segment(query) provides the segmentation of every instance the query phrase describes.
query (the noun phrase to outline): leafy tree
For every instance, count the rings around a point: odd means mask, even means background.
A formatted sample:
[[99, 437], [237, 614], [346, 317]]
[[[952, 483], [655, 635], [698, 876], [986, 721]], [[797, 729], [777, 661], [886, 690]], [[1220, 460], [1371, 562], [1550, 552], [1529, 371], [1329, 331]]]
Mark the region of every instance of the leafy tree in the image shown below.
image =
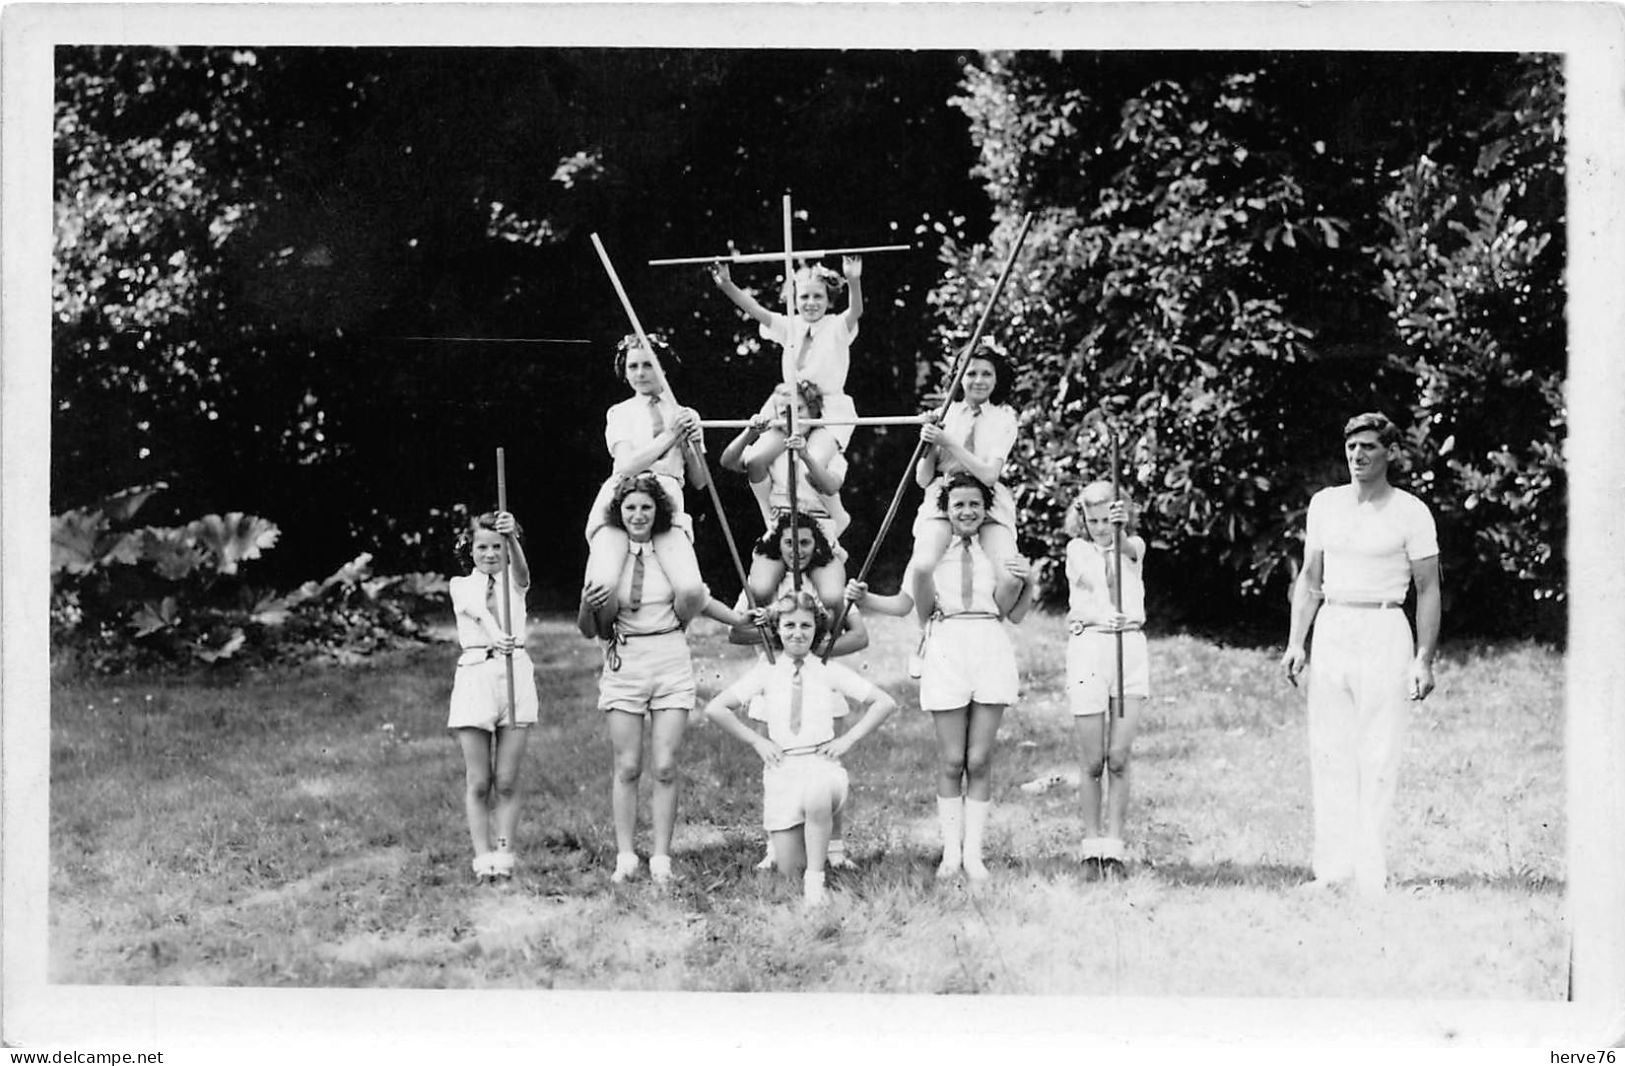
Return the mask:
[[1565, 426], [1565, 337], [1563, 323], [1562, 78], [1557, 56], [1524, 58], [1504, 101], [1479, 131], [1476, 159], [1444, 162], [1425, 155], [1396, 175], [1395, 188], [1382, 199], [1381, 218], [1391, 232], [1375, 251], [1383, 272], [1379, 293], [1388, 305], [1399, 342], [1393, 362], [1415, 382], [1413, 451], [1425, 483], [1435, 490], [1446, 558], [1467, 563], [1453, 570], [1465, 601], [1500, 605], [1497, 615], [1513, 626], [1558, 622], [1565, 595], [1566, 484], [1560, 440]]
[[[1016, 384], [1025, 427], [1012, 470], [1028, 551], [1058, 556], [1061, 512], [1083, 482], [1107, 475], [1102, 411], [1125, 440], [1125, 485], [1143, 507], [1143, 526], [1180, 578], [1164, 616], [1267, 617], [1284, 609], [1284, 593], [1309, 492], [1338, 477], [1336, 427], [1347, 414], [1380, 406], [1424, 434], [1431, 424], [1409, 363], [1389, 356], [1397, 344], [1376, 248], [1393, 238], [1380, 213], [1397, 171], [1422, 152], [1472, 154], [1483, 131], [1499, 122], [1490, 108], [1522, 68], [1508, 57], [1400, 57], [1375, 70], [1369, 57], [1205, 53], [1188, 57], [993, 53], [967, 71], [957, 105], [968, 114], [982, 159], [977, 166], [1001, 233], [1029, 210], [1037, 217], [997, 335], [1022, 369]], [[972, 278], [988, 276], [997, 248], [949, 243], [945, 278], [934, 294], [944, 339], [962, 338], [978, 301]], [[1538, 172], [1555, 158], [1538, 136], [1494, 157], [1520, 173]], [[1417, 490], [1447, 515], [1453, 490], [1430, 478], [1425, 454], [1415, 469]], [[1561, 317], [1548, 291], [1532, 294], [1525, 310], [1547, 335]], [[1548, 429], [1532, 436], [1535, 455], [1546, 455], [1556, 436]], [[1544, 239], [1530, 232], [1521, 262], [1533, 262]], [[1557, 98], [1538, 67], [1532, 82]], [[1460, 354], [1434, 352], [1437, 363], [1454, 363]]]

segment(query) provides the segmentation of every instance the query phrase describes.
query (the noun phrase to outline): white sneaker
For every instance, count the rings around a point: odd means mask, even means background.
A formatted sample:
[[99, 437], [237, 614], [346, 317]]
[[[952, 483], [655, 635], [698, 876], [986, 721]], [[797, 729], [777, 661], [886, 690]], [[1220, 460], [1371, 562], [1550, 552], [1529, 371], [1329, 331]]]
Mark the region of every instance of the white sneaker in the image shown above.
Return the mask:
[[473, 872], [478, 882], [483, 883], [493, 881], [497, 875], [493, 863], [494, 853], [486, 853], [482, 855], [474, 856], [471, 863]]
[[636, 875], [639, 865], [638, 856], [634, 853], [618, 853], [615, 868], [611, 878], [612, 883], [622, 883]]
[[670, 855], [653, 855], [649, 861], [649, 868], [651, 880], [655, 885], [662, 885], [669, 884], [672, 879], [672, 867]]
[[944, 855], [936, 871], [936, 877], [940, 880], [947, 880], [956, 877], [963, 869], [962, 858]]
[[513, 877], [516, 863], [515, 855], [510, 851], [494, 851], [489, 854], [491, 873], [497, 879], [508, 880]]

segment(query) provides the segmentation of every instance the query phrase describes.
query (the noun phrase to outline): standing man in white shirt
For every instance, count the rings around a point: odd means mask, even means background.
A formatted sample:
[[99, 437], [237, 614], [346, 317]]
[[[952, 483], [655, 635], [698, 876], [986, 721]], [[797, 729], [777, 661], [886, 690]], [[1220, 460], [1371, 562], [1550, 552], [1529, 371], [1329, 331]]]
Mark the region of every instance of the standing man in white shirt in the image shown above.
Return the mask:
[[[1434, 688], [1433, 665], [1440, 620], [1440, 576], [1436, 527], [1425, 503], [1387, 481], [1390, 464], [1398, 457], [1398, 428], [1381, 413], [1364, 413], [1351, 418], [1344, 427], [1344, 453], [1352, 481], [1323, 489], [1312, 497], [1308, 511], [1303, 566], [1293, 588], [1290, 633], [1281, 663], [1292, 684], [1308, 664], [1308, 729], [1314, 814], [1313, 887], [1338, 888], [1351, 880], [1362, 893], [1382, 894], [1388, 880], [1383, 838], [1396, 789], [1399, 758], [1409, 702], [1424, 700]], [[1415, 639], [1402, 607], [1411, 583], [1417, 590]], [[1316, 629], [1312, 662], [1304, 646], [1312, 625]]]

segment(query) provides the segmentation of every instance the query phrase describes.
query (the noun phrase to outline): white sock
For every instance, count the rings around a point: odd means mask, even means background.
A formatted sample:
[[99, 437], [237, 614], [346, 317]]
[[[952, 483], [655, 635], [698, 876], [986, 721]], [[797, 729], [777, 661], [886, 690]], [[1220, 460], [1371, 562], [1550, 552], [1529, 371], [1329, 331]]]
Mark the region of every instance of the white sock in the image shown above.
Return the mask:
[[962, 844], [965, 821], [965, 806], [961, 796], [947, 797], [939, 796], [937, 800], [939, 819], [943, 840], [942, 866], [946, 868], [958, 868], [962, 861]]
[[986, 870], [983, 860], [983, 843], [984, 833], [991, 805], [991, 800], [978, 801], [967, 798], [964, 804], [964, 822], [965, 826], [963, 863], [968, 873], [985, 874]]

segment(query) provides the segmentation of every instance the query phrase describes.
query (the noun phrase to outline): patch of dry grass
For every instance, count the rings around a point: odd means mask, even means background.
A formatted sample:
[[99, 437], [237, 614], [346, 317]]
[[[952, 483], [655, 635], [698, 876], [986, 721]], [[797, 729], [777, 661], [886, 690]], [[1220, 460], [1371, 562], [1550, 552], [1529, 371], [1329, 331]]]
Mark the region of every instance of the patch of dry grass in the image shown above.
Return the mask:
[[[1025, 695], [1002, 729], [990, 839], [994, 882], [979, 893], [936, 882], [930, 727], [902, 670], [913, 625], [873, 619], [874, 646], [856, 664], [905, 704], [883, 730], [848, 758], [855, 787], [847, 840], [860, 867], [834, 876], [835, 905], [804, 916], [794, 887], [752, 869], [762, 850], [756, 758], [713, 728], [696, 724], [683, 747], [684, 817], [675, 846], [679, 882], [664, 893], [643, 882], [612, 887], [607, 742], [593, 704], [597, 653], [560, 619], [539, 624], [544, 719], [531, 744], [520, 878], [501, 890], [471, 885], [460, 805], [461, 761], [442, 728], [452, 654], [430, 647], [360, 668], [281, 672], [220, 683], [58, 681], [53, 690], [50, 979], [80, 983], [862, 992], [1560, 999], [1564, 989], [1560, 656], [1536, 645], [1460, 648], [1442, 657], [1438, 692], [1415, 713], [1391, 849], [1400, 888], [1378, 903], [1298, 895], [1309, 845], [1302, 695], [1280, 681], [1274, 653], [1177, 636], [1152, 639], [1154, 697], [1137, 749], [1132, 838], [1144, 859], [1123, 883], [1087, 884], [1069, 857], [1077, 835], [1074, 788], [1029, 794], [1016, 787], [1045, 773], [1075, 771], [1074, 738], [1059, 687], [1064, 629], [1042, 616], [1021, 627]], [[708, 627], [694, 637], [703, 697], [733, 678], [750, 660]]]

